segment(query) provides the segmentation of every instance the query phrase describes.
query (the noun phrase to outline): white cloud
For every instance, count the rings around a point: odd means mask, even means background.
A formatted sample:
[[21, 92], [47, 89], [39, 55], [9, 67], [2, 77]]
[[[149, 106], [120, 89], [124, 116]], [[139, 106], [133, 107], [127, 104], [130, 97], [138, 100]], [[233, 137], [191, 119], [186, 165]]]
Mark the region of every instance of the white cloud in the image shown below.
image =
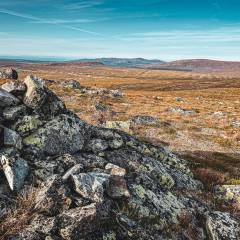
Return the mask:
[[103, 1], [78, 1], [77, 3], [73, 3], [64, 5], [63, 8], [66, 10], [77, 10], [89, 8], [92, 8], [103, 4]]

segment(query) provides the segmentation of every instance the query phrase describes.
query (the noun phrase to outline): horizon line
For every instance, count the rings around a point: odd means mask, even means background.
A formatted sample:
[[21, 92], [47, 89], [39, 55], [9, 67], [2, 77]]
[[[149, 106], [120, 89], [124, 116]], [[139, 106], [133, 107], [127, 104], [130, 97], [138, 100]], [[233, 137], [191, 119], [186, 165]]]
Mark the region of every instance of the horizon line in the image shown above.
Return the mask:
[[102, 59], [106, 58], [107, 59], [113, 58], [118, 59], [138, 59], [153, 60], [167, 62], [177, 61], [184, 60], [205, 60], [216, 61], [235, 62], [240, 62], [240, 59], [238, 60], [218, 58], [203, 58], [199, 57], [193, 58], [177, 58], [173, 60], [167, 60], [163, 58], [154, 58], [148, 57], [150, 58], [142, 57], [121, 57], [113, 56], [89, 57], [84, 57], [78, 56], [80, 57], [60, 56], [46, 56], [28, 55], [0, 55], [0, 60], [15, 60], [34, 61], [61, 61], [74, 61]]

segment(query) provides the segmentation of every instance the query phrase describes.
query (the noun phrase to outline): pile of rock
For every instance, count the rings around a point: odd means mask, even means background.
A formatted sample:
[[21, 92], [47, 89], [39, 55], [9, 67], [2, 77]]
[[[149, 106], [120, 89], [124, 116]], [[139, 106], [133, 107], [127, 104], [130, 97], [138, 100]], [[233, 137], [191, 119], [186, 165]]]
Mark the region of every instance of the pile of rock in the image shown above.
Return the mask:
[[123, 97], [123, 93], [121, 91], [117, 90], [112, 90], [104, 88], [98, 88], [94, 87], [96, 88], [82, 88], [81, 91], [83, 93], [91, 95], [107, 95], [115, 98], [119, 98]]
[[60, 86], [64, 88], [75, 89], [80, 89], [82, 88], [79, 82], [75, 80], [67, 80], [62, 82], [61, 81]]
[[[55, 94], [45, 87], [39, 77], [29, 76], [22, 82], [10, 82], [5, 84], [0, 91], [0, 108], [1, 112], [0, 129], [0, 183], [0, 208], [10, 209], [12, 202], [7, 200], [16, 197], [14, 193], [32, 186], [38, 188], [34, 202], [33, 215], [26, 226], [8, 238], [13, 240], [22, 239], [133, 239], [189, 239], [188, 225], [193, 229], [196, 239], [226, 239], [227, 235], [234, 239], [239, 239], [237, 221], [228, 214], [216, 212], [209, 206], [199, 200], [195, 196], [196, 192], [201, 192], [202, 184], [194, 178], [186, 162], [162, 147], [143, 142], [129, 135], [118, 130], [97, 127], [89, 125], [80, 119], [73, 113], [66, 109], [64, 104]], [[182, 214], [188, 213], [188, 224], [182, 224]], [[4, 221], [4, 209], [0, 209], [2, 219], [0, 221]]]

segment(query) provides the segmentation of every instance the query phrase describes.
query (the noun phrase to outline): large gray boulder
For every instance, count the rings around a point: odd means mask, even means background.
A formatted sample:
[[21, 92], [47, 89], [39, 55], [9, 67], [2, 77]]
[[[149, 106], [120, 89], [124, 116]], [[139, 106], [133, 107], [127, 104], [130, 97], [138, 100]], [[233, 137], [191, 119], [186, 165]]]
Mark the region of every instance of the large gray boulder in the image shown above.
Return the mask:
[[74, 153], [80, 151], [83, 147], [85, 142], [86, 136], [87, 125], [82, 121], [78, 119], [72, 115], [61, 114], [52, 120], [48, 122], [42, 127], [32, 134], [26, 137], [23, 141], [26, 147], [30, 149], [36, 149], [37, 151], [46, 155], [56, 155], [68, 153]]

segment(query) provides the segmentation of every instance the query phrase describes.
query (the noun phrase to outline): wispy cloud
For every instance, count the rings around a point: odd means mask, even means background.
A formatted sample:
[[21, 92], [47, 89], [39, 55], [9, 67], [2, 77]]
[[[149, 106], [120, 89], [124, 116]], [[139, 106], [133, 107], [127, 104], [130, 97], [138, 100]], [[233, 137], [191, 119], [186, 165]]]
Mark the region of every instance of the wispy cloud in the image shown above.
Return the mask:
[[76, 3], [67, 4], [62, 7], [66, 10], [78, 10], [82, 9], [91, 8], [102, 5], [105, 2], [101, 1], [80, 1]]
[[206, 43], [221, 42], [233, 42], [240, 41], [240, 30], [239, 26], [232, 27], [228, 26], [216, 29], [212, 29], [196, 30], [192, 29], [188, 30], [170, 30], [166, 31], [166, 30], [150, 32], [130, 33], [130, 34], [115, 36], [123, 41], [130, 42], [145, 42], [166, 43], [170, 43], [180, 44], [180, 42], [186, 43], [191, 42], [191, 43], [198, 42]]
[[[97, 35], [102, 36], [102, 34], [96, 32], [81, 28], [68, 25], [66, 23], [74, 23], [70, 21], [68, 22], [66, 21], [68, 20], [54, 19], [45, 19], [22, 13], [17, 12], [6, 9], [0, 9], [0, 13], [6, 14], [12, 16], [19, 17], [24, 19], [31, 20], [35, 21], [39, 23], [55, 25], [68, 29], [78, 31], [89, 34], [97, 36]], [[77, 21], [83, 20], [83, 21], [87, 19], [77, 19]]]
[[100, 18], [94, 19], [83, 18], [79, 19], [50, 19], [38, 21], [32, 21], [29, 23], [38, 24], [67, 24], [84, 23], [89, 23], [105, 21], [109, 20], [111, 18]]

